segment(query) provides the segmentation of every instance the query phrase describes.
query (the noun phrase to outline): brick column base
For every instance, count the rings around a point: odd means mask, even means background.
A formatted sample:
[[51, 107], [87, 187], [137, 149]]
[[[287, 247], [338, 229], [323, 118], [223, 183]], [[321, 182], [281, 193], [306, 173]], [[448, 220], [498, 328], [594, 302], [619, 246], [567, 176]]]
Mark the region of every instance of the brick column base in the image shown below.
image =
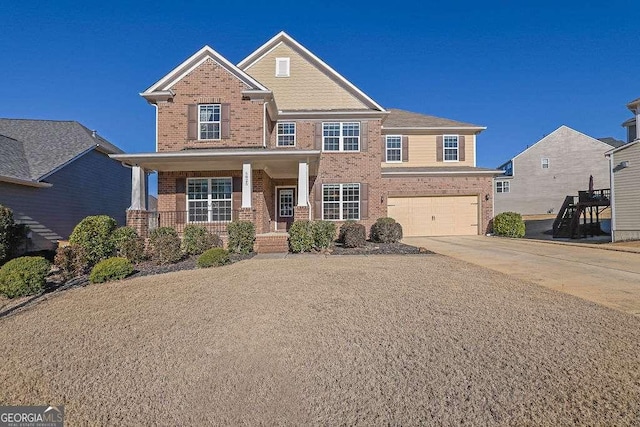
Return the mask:
[[253, 212], [252, 208], [240, 208], [238, 212], [238, 219], [241, 221], [248, 221], [253, 222], [254, 218]]
[[145, 210], [126, 210], [126, 225], [131, 227], [135, 229], [139, 236], [144, 239], [148, 238], [149, 230], [149, 212]]
[[294, 219], [295, 221], [304, 220], [309, 220], [309, 208], [306, 206], [295, 206], [294, 209]]

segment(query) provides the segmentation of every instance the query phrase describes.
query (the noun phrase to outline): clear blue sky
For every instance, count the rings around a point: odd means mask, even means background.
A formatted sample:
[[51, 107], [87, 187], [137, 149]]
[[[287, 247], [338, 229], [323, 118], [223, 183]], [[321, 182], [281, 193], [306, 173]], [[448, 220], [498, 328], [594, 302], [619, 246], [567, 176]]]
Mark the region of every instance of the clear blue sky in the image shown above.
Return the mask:
[[595, 137], [625, 137], [621, 123], [632, 115], [624, 105], [640, 95], [640, 10], [634, 1], [430, 1], [346, 2], [265, 1], [257, 2], [221, 1], [155, 2], [133, 1], [127, 2], [5, 1], [0, 4], [0, 79], [2, 86], [0, 117], [78, 120], [130, 153], [154, 151], [154, 108], [137, 95], [207, 43], [235, 64], [282, 29], [286, 31], [383, 106], [404, 109], [488, 126], [478, 138], [478, 166], [495, 167], [563, 124]]

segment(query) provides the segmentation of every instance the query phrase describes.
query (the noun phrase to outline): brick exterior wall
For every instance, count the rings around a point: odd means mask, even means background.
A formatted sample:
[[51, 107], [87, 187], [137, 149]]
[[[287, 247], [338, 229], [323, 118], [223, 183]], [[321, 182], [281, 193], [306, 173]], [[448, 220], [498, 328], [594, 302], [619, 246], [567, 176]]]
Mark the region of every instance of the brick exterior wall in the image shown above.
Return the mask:
[[[383, 178], [385, 188], [387, 197], [436, 196], [450, 195], [448, 196], [477, 195], [480, 206], [480, 222], [479, 233], [482, 234], [489, 232], [489, 223], [493, 216], [493, 180], [491, 176], [444, 176], [440, 177], [405, 177]], [[489, 195], [489, 200], [485, 200], [485, 195]]]
[[148, 238], [149, 228], [149, 212], [144, 210], [126, 210], [126, 225], [131, 227], [135, 229], [139, 236], [144, 239]]

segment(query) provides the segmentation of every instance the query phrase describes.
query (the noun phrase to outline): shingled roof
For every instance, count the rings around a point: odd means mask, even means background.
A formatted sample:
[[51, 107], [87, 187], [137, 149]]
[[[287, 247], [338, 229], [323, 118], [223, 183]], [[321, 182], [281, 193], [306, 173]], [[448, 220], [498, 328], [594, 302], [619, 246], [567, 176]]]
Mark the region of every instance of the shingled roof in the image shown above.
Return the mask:
[[619, 147], [625, 144], [625, 142], [620, 140], [618, 140], [612, 137], [604, 137], [602, 138], [597, 138], [598, 140], [607, 144], [615, 148]]
[[64, 121], [17, 119], [0, 119], [0, 176], [4, 176], [29, 181], [38, 181], [53, 171], [77, 157], [93, 149], [97, 149], [107, 154], [124, 153], [119, 148], [75, 121]]
[[472, 128], [482, 130], [486, 127], [439, 117], [416, 113], [398, 109], [389, 109], [389, 114], [383, 124], [383, 128]]

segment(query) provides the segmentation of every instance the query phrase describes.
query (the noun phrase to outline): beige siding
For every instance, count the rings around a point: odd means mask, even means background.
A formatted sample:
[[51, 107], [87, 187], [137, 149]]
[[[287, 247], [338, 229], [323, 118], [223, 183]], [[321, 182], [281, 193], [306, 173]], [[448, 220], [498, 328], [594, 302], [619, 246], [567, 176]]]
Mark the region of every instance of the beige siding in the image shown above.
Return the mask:
[[[357, 99], [353, 95], [308, 61], [297, 52], [283, 42], [244, 71], [273, 91], [278, 108], [282, 110], [302, 110], [360, 109], [368, 107]], [[276, 58], [286, 57], [290, 58], [290, 77], [275, 77], [275, 70]]]
[[614, 171], [615, 232], [617, 233], [633, 231], [637, 232], [640, 231], [640, 144], [636, 144], [630, 147], [613, 154], [613, 164], [614, 168], [622, 162], [629, 161], [629, 166]]
[[408, 135], [409, 161], [400, 163], [383, 163], [382, 167], [419, 167], [442, 166], [474, 166], [473, 162], [474, 156], [473, 148], [474, 134], [469, 135], [465, 135], [465, 160], [458, 162], [438, 162], [436, 155], [436, 139], [437, 135]]

